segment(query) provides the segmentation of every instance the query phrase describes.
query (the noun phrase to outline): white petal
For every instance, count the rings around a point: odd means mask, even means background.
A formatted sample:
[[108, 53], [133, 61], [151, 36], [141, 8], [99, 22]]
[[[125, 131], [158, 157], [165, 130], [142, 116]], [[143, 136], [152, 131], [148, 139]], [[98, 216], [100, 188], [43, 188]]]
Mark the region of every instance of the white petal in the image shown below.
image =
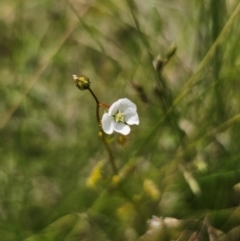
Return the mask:
[[124, 99], [120, 99], [118, 100], [119, 110], [121, 110], [123, 113], [126, 109], [130, 108], [137, 109], [135, 104], [133, 102], [126, 98], [122, 98]]
[[108, 114], [111, 116], [116, 114], [116, 113], [119, 109], [119, 102], [121, 100], [119, 100], [115, 102], [110, 106], [110, 107], [108, 111]]
[[108, 112], [109, 115], [113, 115], [117, 113], [116, 112], [120, 110], [121, 112], [125, 112], [124, 111], [129, 108], [137, 109], [136, 105], [133, 102], [126, 98], [121, 98], [123, 99], [120, 99], [112, 104], [109, 109]]
[[113, 121], [112, 117], [107, 114], [109, 113], [104, 113], [102, 117], [102, 125], [103, 131], [107, 134], [112, 134], [113, 132]]
[[114, 126], [113, 129], [114, 127], [114, 131], [122, 134], [125, 135], [129, 134], [131, 129], [130, 128], [129, 126], [123, 123], [119, 122], [117, 123], [115, 122], [113, 126]]
[[133, 124], [138, 125], [139, 123], [139, 117], [135, 109], [129, 108], [124, 112], [124, 118], [126, 123], [130, 125], [135, 125]]

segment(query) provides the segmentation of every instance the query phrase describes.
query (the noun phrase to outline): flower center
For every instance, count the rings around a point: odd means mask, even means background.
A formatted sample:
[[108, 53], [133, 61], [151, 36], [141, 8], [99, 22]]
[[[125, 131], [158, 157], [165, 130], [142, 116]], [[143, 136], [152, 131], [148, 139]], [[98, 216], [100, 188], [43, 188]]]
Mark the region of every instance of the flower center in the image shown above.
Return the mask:
[[113, 116], [115, 121], [118, 122], [124, 122], [124, 116], [123, 112], [119, 111], [116, 111], [118, 112], [114, 115]]

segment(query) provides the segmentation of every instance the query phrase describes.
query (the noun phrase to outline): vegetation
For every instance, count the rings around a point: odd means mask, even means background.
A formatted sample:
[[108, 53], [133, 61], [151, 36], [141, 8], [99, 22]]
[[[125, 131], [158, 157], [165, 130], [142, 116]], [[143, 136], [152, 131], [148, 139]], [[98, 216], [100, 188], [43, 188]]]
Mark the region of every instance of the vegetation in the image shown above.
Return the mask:
[[[19, 240], [31, 241], [46, 240], [50, 241], [69, 240], [128, 241], [179, 240], [240, 240], [240, 233], [240, 153], [239, 149], [240, 107], [240, 40], [240, 3], [236, 0], [158, 1], [154, 0], [146, 1], [129, 0], [121, 1], [101, 0], [81, 1], [72, 0], [60, 1], [15, 1], [1, 1], [0, 25], [1, 29], [0, 92], [0, 240], [6, 241]], [[106, 135], [99, 127], [99, 119], [107, 109], [97, 107], [97, 117], [95, 96], [105, 107], [122, 98], [127, 98], [136, 104], [141, 124], [132, 126], [130, 134], [125, 136], [117, 133]], [[88, 89], [80, 91], [75, 85], [72, 75], [86, 75], [91, 81], [92, 96]]]

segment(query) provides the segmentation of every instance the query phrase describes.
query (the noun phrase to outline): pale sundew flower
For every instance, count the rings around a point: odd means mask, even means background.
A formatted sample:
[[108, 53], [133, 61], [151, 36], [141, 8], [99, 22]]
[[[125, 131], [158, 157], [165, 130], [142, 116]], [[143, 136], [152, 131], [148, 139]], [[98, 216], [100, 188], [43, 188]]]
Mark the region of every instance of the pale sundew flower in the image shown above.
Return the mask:
[[135, 104], [128, 99], [126, 98], [122, 98], [124, 99], [120, 99], [112, 104], [109, 109], [108, 112], [103, 114], [102, 119], [102, 127], [104, 132], [108, 134], [112, 134], [113, 132], [114, 131], [122, 134], [125, 135], [129, 134], [130, 130], [131, 130], [129, 126], [130, 125], [138, 125], [139, 123], [139, 118], [137, 112], [137, 108]]

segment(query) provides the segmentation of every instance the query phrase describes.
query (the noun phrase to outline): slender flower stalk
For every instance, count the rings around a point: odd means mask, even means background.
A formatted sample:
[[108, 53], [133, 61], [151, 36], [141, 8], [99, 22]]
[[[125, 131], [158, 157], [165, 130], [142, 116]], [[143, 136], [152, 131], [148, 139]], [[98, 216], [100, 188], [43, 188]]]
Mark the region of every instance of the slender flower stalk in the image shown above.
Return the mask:
[[106, 140], [105, 134], [102, 128], [102, 125], [99, 112], [100, 106], [104, 108], [109, 109], [109, 106], [100, 102], [95, 94], [90, 87], [90, 81], [88, 78], [88, 77], [81, 75], [82, 76], [73, 75], [73, 78], [75, 81], [76, 86], [81, 90], [89, 90], [89, 91], [93, 97], [96, 103], [96, 117], [100, 130], [100, 135], [105, 147], [107, 151], [109, 156], [109, 160], [114, 174], [116, 175], [118, 174], [118, 170], [116, 165], [112, 151], [107, 141]]
[[100, 107], [99, 103], [100, 103], [98, 99], [94, 93], [91, 89], [90, 86], [88, 89], [95, 100], [96, 102], [96, 116], [98, 123], [98, 124], [101, 130], [101, 122], [99, 114], [99, 105]]

